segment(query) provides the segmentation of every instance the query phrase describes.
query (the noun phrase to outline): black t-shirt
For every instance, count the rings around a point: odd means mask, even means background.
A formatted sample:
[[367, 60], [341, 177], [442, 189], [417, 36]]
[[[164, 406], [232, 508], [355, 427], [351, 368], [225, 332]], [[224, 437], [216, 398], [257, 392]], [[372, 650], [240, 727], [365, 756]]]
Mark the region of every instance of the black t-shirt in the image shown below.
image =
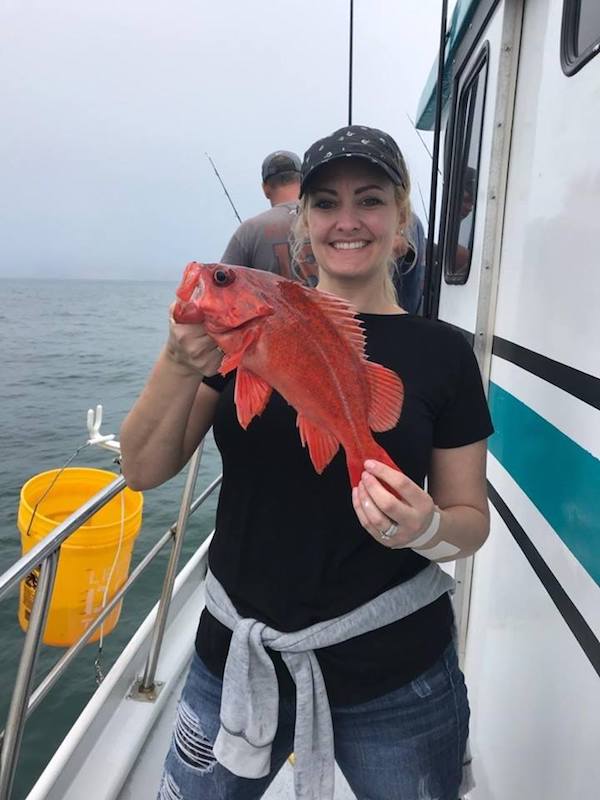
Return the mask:
[[[376, 542], [360, 525], [351, 504], [351, 489], [342, 448], [320, 476], [316, 473], [299, 437], [295, 411], [275, 390], [263, 414], [252, 421], [245, 432], [237, 421], [233, 397], [234, 382], [230, 376], [204, 379], [221, 393], [214, 422], [214, 436], [223, 459], [223, 480], [217, 511], [216, 532], [209, 551], [209, 565], [242, 616], [258, 619], [281, 631], [294, 631], [347, 612], [423, 570], [430, 562], [410, 549], [392, 550]], [[373, 435], [411, 479], [423, 487], [433, 448], [454, 448], [484, 439], [493, 431], [477, 363], [464, 335], [444, 324], [408, 314], [390, 315], [362, 314], [369, 358], [397, 372], [404, 382], [405, 398], [400, 420], [393, 430]], [[450, 599], [446, 595], [401, 621], [316, 652], [332, 706], [362, 702], [402, 686], [432, 665], [450, 640], [453, 621]], [[196, 640], [197, 653], [215, 674], [222, 676], [231, 633], [204, 609]], [[293, 693], [293, 683], [279, 655], [272, 653], [282, 693]]]

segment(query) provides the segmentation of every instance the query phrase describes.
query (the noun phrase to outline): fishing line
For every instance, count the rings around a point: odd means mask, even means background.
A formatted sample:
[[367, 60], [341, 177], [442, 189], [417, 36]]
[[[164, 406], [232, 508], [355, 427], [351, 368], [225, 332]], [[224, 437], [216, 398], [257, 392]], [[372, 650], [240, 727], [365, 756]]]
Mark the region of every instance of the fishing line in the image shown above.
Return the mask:
[[[429, 156], [433, 161], [433, 155], [419, 131], [414, 121], [408, 113], [409, 112], [405, 112], [412, 126], [414, 131], [418, 137]], [[437, 170], [439, 175], [443, 178], [442, 170], [438, 166]]]
[[[124, 537], [125, 507], [125, 500], [124, 493], [122, 490], [120, 494], [121, 508], [120, 531], [118, 546], [110, 569], [105, 587], [100, 614], [106, 606], [109, 588], [113, 577], [122, 547]], [[103, 648], [104, 630], [104, 622], [100, 627], [100, 637], [98, 643], [98, 652], [94, 663], [96, 683], [98, 687], [102, 683], [104, 676], [101, 664], [101, 660]]]
[[[65, 470], [79, 454], [83, 450], [92, 444], [89, 440], [75, 450], [58, 471], [44, 492], [34, 505], [29, 523], [26, 532], [26, 536], [30, 536], [30, 531], [40, 505], [47, 496]], [[117, 549], [110, 569], [105, 587], [100, 611], [104, 610], [106, 606], [110, 584], [113, 578], [114, 574], [122, 548], [124, 538], [125, 522], [125, 498], [122, 491], [120, 495], [121, 507], [120, 534]], [[94, 662], [96, 681], [98, 686], [104, 678], [101, 665], [101, 659], [103, 647], [103, 643], [104, 623], [100, 626], [100, 636], [97, 656]]]
[[75, 450], [75, 451], [63, 465], [59, 470], [45, 491], [35, 504], [26, 532], [26, 536], [30, 536], [30, 530], [39, 506], [48, 494], [58, 479], [67, 467], [81, 451], [90, 445], [90, 442], [88, 441]]
[[420, 185], [417, 180], [417, 186], [421, 200], [427, 225], [428, 225], [429, 221], [429, 219], [427, 210], [421, 189]]

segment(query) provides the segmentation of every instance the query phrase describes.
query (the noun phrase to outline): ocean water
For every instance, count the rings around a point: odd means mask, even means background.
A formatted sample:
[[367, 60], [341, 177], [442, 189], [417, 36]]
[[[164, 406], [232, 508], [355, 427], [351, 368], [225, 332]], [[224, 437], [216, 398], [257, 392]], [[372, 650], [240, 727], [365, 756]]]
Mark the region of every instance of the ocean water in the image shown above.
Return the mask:
[[[0, 371], [0, 574], [22, 554], [16, 522], [20, 488], [35, 473], [61, 467], [87, 439], [86, 412], [100, 402], [104, 407], [102, 432], [118, 434], [121, 422], [141, 390], [166, 335], [168, 310], [179, 275], [172, 282], [0, 280], [0, 341], [2, 345]], [[94, 662], [98, 654], [98, 644], [88, 645], [29, 719], [26, 727], [12, 800], [22, 800], [96, 688]], [[158, 597], [168, 555], [167, 547], [126, 596], [118, 627], [105, 638], [101, 666], [105, 673]], [[145, 495], [143, 527], [135, 546], [132, 568], [177, 518], [185, 472]], [[18, 593], [14, 592], [0, 603], [0, 724], [3, 728], [24, 636], [17, 622]], [[180, 567], [212, 530], [216, 500], [214, 496], [191, 518]], [[90, 466], [117, 471], [111, 452], [95, 448], [84, 448], [71, 466]], [[206, 442], [198, 483], [202, 488], [219, 472], [220, 460], [212, 440]], [[35, 687], [64, 650], [43, 645], [37, 665]]]

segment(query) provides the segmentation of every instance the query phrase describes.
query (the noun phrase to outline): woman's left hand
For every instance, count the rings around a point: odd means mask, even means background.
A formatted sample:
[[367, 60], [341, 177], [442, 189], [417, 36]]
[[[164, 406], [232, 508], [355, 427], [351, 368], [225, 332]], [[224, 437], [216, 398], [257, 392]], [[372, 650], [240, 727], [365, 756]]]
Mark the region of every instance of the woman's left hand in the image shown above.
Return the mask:
[[[432, 520], [435, 508], [434, 502], [431, 496], [404, 474], [378, 461], [367, 460], [360, 482], [352, 491], [353, 506], [361, 524], [378, 543], [391, 548], [410, 547], [410, 542], [418, 538], [429, 526]], [[395, 496], [386, 486], [392, 489], [399, 497]]]

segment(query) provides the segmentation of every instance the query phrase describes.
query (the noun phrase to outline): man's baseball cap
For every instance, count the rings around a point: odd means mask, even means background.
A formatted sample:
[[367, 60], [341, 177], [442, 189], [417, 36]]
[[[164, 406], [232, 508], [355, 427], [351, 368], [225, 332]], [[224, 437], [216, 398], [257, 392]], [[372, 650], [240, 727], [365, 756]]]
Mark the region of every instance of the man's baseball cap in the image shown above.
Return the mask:
[[264, 160], [262, 166], [262, 178], [263, 182], [275, 175], [285, 172], [296, 172], [300, 173], [301, 169], [301, 161], [298, 155], [290, 151], [278, 150], [268, 155]]
[[308, 184], [318, 169], [331, 161], [349, 157], [362, 158], [380, 167], [395, 184], [407, 188], [407, 171], [404, 159], [394, 139], [385, 132], [375, 128], [357, 125], [351, 125], [339, 129], [330, 135], [317, 141], [306, 151], [302, 165], [300, 196], [304, 194]]

